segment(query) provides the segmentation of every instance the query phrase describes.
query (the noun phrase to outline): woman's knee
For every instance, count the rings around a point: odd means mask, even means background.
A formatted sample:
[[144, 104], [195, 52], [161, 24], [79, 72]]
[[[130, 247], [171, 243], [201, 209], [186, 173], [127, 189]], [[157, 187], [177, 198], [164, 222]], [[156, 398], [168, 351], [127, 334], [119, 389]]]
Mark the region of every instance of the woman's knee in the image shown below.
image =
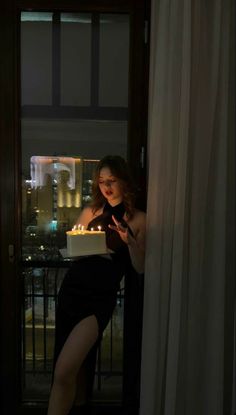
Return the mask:
[[57, 384], [63, 386], [69, 386], [75, 383], [76, 383], [76, 381], [77, 373], [73, 370], [60, 362], [57, 362], [56, 366], [55, 367], [53, 380], [54, 384]]

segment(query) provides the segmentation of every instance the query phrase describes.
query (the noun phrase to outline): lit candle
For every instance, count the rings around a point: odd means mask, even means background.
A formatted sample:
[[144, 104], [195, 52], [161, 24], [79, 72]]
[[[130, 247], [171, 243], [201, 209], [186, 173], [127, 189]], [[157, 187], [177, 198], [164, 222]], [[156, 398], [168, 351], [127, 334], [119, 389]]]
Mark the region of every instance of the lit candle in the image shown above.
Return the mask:
[[94, 228], [92, 226], [91, 231], [94, 231]]
[[101, 231], [101, 226], [98, 226], [98, 230]]

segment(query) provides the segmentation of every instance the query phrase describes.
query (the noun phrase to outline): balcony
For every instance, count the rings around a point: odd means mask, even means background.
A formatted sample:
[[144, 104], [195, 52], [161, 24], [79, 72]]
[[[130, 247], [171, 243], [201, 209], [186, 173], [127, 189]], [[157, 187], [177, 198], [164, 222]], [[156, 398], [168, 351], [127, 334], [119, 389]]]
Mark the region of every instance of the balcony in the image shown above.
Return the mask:
[[[23, 297], [22, 328], [22, 393], [23, 401], [28, 402], [47, 402], [49, 395], [51, 380], [53, 356], [55, 321], [55, 309], [57, 302], [57, 297], [60, 286], [68, 267], [68, 263], [66, 267], [38, 267], [26, 266], [22, 269]], [[122, 395], [123, 357], [123, 328], [124, 306], [124, 279], [117, 297], [117, 304], [110, 322], [104, 332], [102, 341], [98, 348], [94, 387], [93, 400], [97, 402], [104, 402], [122, 403]]]

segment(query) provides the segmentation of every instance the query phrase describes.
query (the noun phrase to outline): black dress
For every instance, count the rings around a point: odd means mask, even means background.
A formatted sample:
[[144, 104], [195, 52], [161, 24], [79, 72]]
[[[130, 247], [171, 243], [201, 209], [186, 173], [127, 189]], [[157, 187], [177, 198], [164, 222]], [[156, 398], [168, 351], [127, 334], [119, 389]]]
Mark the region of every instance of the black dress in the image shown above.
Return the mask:
[[56, 314], [56, 322], [55, 345], [54, 364], [68, 336], [75, 325], [89, 315], [95, 315], [98, 321], [99, 333], [99, 340], [111, 317], [116, 304], [117, 293], [122, 278], [128, 270], [132, 268], [131, 262], [127, 245], [121, 239], [118, 233], [107, 226], [114, 223], [111, 217], [113, 215], [121, 222], [125, 212], [123, 202], [113, 207], [106, 203], [103, 210], [103, 213], [94, 219], [89, 223], [88, 228], [100, 226], [105, 230], [107, 247], [115, 252], [108, 257], [96, 255], [83, 257], [73, 262], [64, 279], [61, 286], [58, 297], [58, 302]]

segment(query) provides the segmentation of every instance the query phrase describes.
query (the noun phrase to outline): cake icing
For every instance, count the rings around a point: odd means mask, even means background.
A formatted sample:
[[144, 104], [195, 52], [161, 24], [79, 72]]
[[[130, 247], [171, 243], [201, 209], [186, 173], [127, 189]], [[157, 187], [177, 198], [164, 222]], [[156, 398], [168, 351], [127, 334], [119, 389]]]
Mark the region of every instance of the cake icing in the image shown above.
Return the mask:
[[107, 253], [106, 240], [105, 231], [83, 230], [85, 231], [77, 230], [66, 231], [67, 237], [67, 253], [69, 257], [78, 256], [98, 254], [103, 254]]

